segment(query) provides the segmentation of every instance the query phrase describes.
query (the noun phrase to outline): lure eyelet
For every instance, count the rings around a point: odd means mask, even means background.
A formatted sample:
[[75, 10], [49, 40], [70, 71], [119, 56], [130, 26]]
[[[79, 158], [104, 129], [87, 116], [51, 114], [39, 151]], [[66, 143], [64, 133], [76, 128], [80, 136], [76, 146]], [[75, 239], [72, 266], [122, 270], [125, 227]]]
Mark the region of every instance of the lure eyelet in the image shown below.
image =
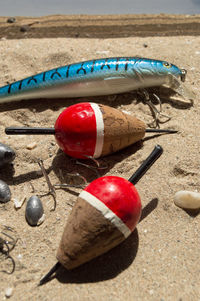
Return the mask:
[[187, 74], [187, 70], [185, 69], [181, 69], [181, 81], [184, 82]]

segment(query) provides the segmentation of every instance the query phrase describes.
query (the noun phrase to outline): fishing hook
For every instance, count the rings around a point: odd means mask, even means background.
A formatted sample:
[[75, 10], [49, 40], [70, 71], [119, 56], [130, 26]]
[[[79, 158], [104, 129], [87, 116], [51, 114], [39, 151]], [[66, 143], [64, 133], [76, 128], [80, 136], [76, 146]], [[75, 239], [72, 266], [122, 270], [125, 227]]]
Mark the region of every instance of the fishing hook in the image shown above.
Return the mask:
[[55, 211], [56, 207], [56, 192], [53, 185], [52, 184], [46, 171], [44, 166], [43, 161], [42, 159], [38, 159], [37, 162], [39, 166], [40, 167], [44, 177], [47, 183], [49, 190], [50, 191], [46, 194], [44, 195], [48, 195], [48, 194], [52, 195], [54, 202], [54, 207], [49, 211]]

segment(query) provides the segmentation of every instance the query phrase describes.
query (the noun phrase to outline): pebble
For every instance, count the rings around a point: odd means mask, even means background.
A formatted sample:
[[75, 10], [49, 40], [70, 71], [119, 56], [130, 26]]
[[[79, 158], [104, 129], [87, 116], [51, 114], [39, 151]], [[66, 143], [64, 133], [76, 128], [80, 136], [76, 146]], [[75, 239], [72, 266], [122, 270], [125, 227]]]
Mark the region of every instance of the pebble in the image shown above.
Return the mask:
[[14, 160], [16, 155], [14, 150], [12, 149], [8, 146], [2, 143], [0, 143], [0, 166], [2, 166], [12, 162]]
[[13, 198], [10, 200], [14, 202], [14, 208], [16, 209], [20, 209], [24, 203], [26, 199], [26, 197], [24, 197], [20, 200], [16, 199], [18, 198]]
[[12, 17], [11, 17], [7, 19], [7, 23], [15, 23], [16, 22], [16, 18]]
[[13, 292], [13, 288], [9, 287], [5, 289], [5, 294], [6, 298], [10, 298], [11, 297]]
[[45, 214], [43, 214], [41, 218], [38, 220], [37, 225], [38, 226], [42, 224], [44, 222], [45, 218]]
[[17, 256], [18, 260], [22, 261], [21, 260], [23, 259], [23, 255], [22, 254], [18, 254]]
[[34, 226], [41, 224], [40, 221], [44, 213], [44, 211], [42, 203], [38, 196], [32, 195], [27, 202], [25, 213], [25, 216], [27, 221], [29, 225]]
[[0, 201], [1, 203], [5, 203], [9, 201], [10, 201], [11, 197], [11, 192], [9, 187], [4, 181], [0, 180]]
[[31, 150], [37, 147], [37, 143], [35, 142], [33, 142], [29, 144], [25, 147], [29, 150]]
[[29, 26], [27, 25], [22, 26], [20, 27], [20, 31], [24, 33], [28, 31], [29, 30]]
[[174, 197], [174, 201], [175, 205], [184, 209], [199, 209], [200, 207], [200, 193], [191, 191], [180, 191], [176, 193]]

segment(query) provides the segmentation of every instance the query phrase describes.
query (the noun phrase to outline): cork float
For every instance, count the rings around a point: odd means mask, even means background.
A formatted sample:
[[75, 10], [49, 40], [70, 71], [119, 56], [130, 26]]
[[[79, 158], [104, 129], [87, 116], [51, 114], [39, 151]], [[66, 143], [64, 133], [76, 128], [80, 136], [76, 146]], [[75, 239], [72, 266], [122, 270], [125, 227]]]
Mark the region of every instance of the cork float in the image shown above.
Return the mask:
[[140, 197], [134, 185], [135, 185], [157, 159], [159, 158], [163, 151], [162, 147], [157, 145], [148, 157], [134, 174], [127, 180], [123, 178], [115, 176], [106, 176], [98, 178], [89, 184], [80, 194], [73, 208], [65, 226], [56, 257], [58, 261], [55, 265], [40, 281], [39, 286], [48, 281], [50, 277], [61, 265], [69, 270], [73, 269], [103, 254], [118, 245], [128, 237], [134, 230], [141, 216], [141, 202]]
[[54, 128], [29, 128], [25, 127], [19, 128], [13, 127], [9, 127], [5, 129], [6, 134], [10, 135], [21, 134], [28, 134], [32, 135], [37, 134], [54, 134], [59, 147], [69, 156], [81, 159], [88, 159], [88, 157], [99, 158], [111, 154], [135, 143], [143, 138], [146, 132], [165, 133], [176, 133], [176, 130], [154, 129], [147, 129], [145, 123], [137, 118], [131, 115], [105, 105], [87, 102], [86, 102], [73, 105], [65, 109], [56, 120]]

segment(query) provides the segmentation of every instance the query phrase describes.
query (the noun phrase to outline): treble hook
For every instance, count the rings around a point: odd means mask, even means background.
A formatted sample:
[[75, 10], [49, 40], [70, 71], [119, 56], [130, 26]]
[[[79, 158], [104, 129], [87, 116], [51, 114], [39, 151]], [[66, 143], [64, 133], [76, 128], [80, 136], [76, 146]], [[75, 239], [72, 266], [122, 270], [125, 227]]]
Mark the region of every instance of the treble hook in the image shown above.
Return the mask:
[[[151, 97], [150, 99], [150, 94], [144, 89], [143, 89], [138, 92], [141, 95], [143, 95], [143, 99], [144, 101], [149, 107], [153, 115], [154, 120], [153, 121], [153, 122], [148, 125], [152, 127], [158, 127], [159, 129], [159, 124], [162, 123], [164, 123], [170, 120], [171, 118], [171, 117], [163, 113], [162, 112], [162, 103], [159, 97], [154, 93], [152, 93], [152, 95], [157, 101], [159, 105], [159, 111], [157, 108], [153, 103]], [[163, 122], [160, 118], [164, 117], [165, 119]]]
[[[16, 244], [18, 239], [13, 238], [12, 236], [5, 232], [4, 231], [10, 231], [14, 232], [13, 229], [13, 228], [7, 226], [3, 226], [3, 231], [1, 233], [2, 234], [7, 238], [8, 238], [12, 241], [7, 240], [9, 239], [3, 239], [5, 238], [0, 237], [0, 252], [5, 258], [5, 260], [10, 259], [12, 263], [12, 270], [10, 271], [2, 270], [0, 271], [8, 274], [12, 274], [15, 270], [15, 263], [14, 259], [10, 256], [10, 253], [14, 248]], [[11, 246], [11, 247], [9, 246], [10, 244]]]
[[102, 166], [101, 167], [99, 161], [94, 158], [91, 156], [85, 155], [85, 157], [93, 162], [96, 166], [95, 166], [81, 162], [82, 161], [77, 160], [74, 162], [78, 165], [81, 165], [87, 168], [88, 168], [96, 173], [98, 179], [100, 177], [99, 170], [103, 170], [108, 168], [108, 165]]
[[44, 166], [43, 161], [42, 159], [38, 159], [37, 162], [39, 166], [40, 167], [44, 177], [47, 183], [49, 190], [50, 191], [46, 194], [44, 195], [48, 195], [48, 194], [52, 195], [54, 202], [54, 207], [49, 211], [55, 211], [56, 207], [56, 192], [53, 185], [52, 184], [46, 171]]
[[10, 255], [2, 253], [4, 255], [6, 255], [5, 260], [10, 259], [12, 263], [12, 270], [11, 271], [7, 271], [3, 269], [4, 270], [0, 270], [0, 272], [7, 273], [5, 274], [10, 274], [14, 273], [15, 269], [15, 261], [14, 260]]
[[[79, 188], [84, 189], [86, 187], [87, 183], [86, 179], [78, 173], [67, 173], [67, 176], [74, 177], [75, 179], [75, 177], [79, 178], [83, 181], [84, 185], [79, 184], [63, 183], [55, 184], [54, 187], [64, 188], [71, 187]], [[61, 178], [63, 178], [63, 174], [62, 176], [61, 172], [60, 170]]]

